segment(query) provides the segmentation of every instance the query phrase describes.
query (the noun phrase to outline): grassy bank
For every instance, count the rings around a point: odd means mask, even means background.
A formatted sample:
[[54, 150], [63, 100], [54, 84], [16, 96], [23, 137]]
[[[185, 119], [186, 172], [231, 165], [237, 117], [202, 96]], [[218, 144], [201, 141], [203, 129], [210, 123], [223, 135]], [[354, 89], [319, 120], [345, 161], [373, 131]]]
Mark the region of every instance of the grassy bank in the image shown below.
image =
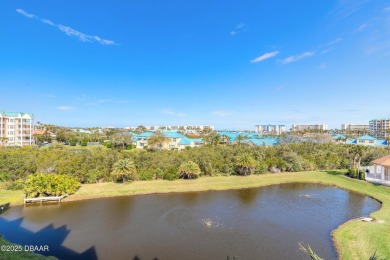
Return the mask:
[[[333, 232], [334, 241], [339, 253], [340, 259], [368, 259], [376, 251], [378, 256], [385, 257], [390, 257], [390, 188], [382, 186], [378, 186], [361, 181], [353, 180], [342, 175], [340, 171], [310, 172], [272, 174], [254, 175], [245, 177], [237, 176], [203, 177], [196, 180], [184, 180], [166, 181], [162, 180], [148, 181], [139, 181], [127, 184], [105, 183], [91, 184], [83, 185], [77, 193], [67, 198], [66, 201], [118, 196], [142, 194], [176, 192], [218, 190], [234, 189], [263, 186], [282, 183], [300, 182], [311, 183], [320, 183], [336, 186], [365, 194], [382, 202], [383, 204], [380, 210], [371, 214], [371, 216], [380, 222], [363, 222], [356, 220], [352, 220], [342, 225]], [[22, 203], [22, 192], [17, 192], [0, 190], [0, 204], [6, 203], [17, 204]]]

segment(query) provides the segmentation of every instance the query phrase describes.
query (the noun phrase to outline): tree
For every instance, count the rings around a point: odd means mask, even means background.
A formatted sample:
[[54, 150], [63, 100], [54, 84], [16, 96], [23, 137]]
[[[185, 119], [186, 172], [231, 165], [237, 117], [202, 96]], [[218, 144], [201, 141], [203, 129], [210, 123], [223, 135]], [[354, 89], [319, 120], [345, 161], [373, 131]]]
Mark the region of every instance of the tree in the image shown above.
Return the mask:
[[256, 160], [249, 154], [244, 154], [242, 155], [237, 157], [236, 164], [237, 169], [239, 174], [245, 176], [254, 172], [255, 169], [257, 164]]
[[248, 136], [244, 136], [240, 134], [236, 137], [235, 141], [238, 142], [236, 143], [240, 145], [242, 142], [243, 141], [248, 138], [246, 137]]
[[160, 132], [156, 132], [156, 134], [155, 135], [148, 138], [148, 145], [152, 148], [157, 148], [161, 150], [162, 150], [163, 144], [168, 143], [170, 140], [171, 139], [165, 136]]
[[196, 163], [192, 161], [188, 161], [181, 164], [179, 168], [179, 174], [180, 178], [187, 179], [191, 179], [196, 178], [200, 175], [201, 171], [199, 167]]
[[128, 159], [122, 159], [118, 161], [113, 165], [113, 171], [112, 169], [111, 175], [119, 181], [125, 182], [126, 179], [135, 180], [137, 177], [137, 171], [134, 163]]
[[231, 138], [228, 136], [224, 134], [224, 135], [221, 136], [222, 142], [222, 143], [227, 144], [230, 140]]

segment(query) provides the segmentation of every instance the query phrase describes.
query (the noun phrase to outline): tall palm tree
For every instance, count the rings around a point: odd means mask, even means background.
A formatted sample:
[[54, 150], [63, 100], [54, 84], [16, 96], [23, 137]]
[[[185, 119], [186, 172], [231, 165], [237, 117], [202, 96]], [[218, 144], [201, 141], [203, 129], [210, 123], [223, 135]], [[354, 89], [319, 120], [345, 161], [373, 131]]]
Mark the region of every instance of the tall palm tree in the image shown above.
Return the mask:
[[196, 163], [192, 161], [188, 161], [181, 164], [179, 168], [179, 174], [180, 178], [187, 179], [197, 178], [200, 175], [201, 171], [199, 167]]
[[111, 175], [117, 179], [119, 181], [125, 182], [125, 179], [128, 178], [134, 181], [137, 177], [137, 171], [134, 163], [128, 159], [122, 159], [118, 161], [113, 165], [113, 171], [112, 169]]
[[257, 164], [256, 160], [249, 154], [244, 154], [242, 155], [237, 157], [236, 166], [238, 170], [239, 174], [246, 176], [247, 175], [253, 173]]
[[240, 134], [236, 137], [235, 141], [240, 145], [241, 144], [243, 140], [247, 139], [247, 136], [244, 136]]

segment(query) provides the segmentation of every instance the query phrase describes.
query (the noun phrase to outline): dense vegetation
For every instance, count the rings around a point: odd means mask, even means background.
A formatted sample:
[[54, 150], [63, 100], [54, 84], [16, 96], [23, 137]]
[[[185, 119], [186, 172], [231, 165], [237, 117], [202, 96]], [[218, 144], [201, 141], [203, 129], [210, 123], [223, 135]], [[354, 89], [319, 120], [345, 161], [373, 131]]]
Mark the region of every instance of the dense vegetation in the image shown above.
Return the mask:
[[[179, 151], [134, 149], [130, 150], [119, 150], [109, 149], [101, 146], [93, 149], [72, 147], [59, 145], [45, 148], [30, 147], [14, 148], [0, 148], [0, 181], [8, 182], [8, 188], [19, 189], [23, 187], [22, 183], [29, 175], [40, 173], [65, 175], [73, 177], [81, 183], [92, 183], [110, 181], [165, 179], [170, 180], [182, 177], [179, 169], [182, 164], [189, 161], [194, 162], [200, 169], [200, 175], [207, 175], [211, 176], [239, 174], [244, 175], [253, 173], [257, 174], [269, 172], [293, 172], [332, 169], [340, 169], [353, 168], [357, 165], [368, 165], [370, 161], [387, 153], [386, 149], [374, 148], [355, 149], [351, 146], [327, 143], [304, 142], [296, 144], [289, 144], [272, 147], [240, 145], [210, 145]], [[132, 165], [123, 164], [122, 160]]]
[[52, 174], [46, 174], [40, 173], [38, 174], [29, 175], [25, 183], [24, 190], [26, 196], [30, 198], [40, 197], [55, 196], [60, 196], [68, 194], [72, 194], [77, 191], [77, 189], [81, 184], [73, 177], [64, 175]]

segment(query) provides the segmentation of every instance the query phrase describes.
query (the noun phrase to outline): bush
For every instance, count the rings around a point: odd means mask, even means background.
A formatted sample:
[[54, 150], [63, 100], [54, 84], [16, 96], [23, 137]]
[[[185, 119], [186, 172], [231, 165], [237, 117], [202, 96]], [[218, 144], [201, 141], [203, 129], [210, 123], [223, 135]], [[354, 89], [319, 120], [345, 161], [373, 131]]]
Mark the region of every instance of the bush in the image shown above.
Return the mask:
[[352, 178], [358, 178], [358, 169], [356, 168], [351, 168], [349, 169], [348, 170], [347, 175]]
[[359, 179], [361, 180], [365, 180], [365, 171], [362, 169], [360, 169], [359, 172]]
[[21, 178], [20, 180], [12, 181], [6, 183], [6, 189], [9, 190], [23, 190], [24, 186], [24, 182]]
[[77, 142], [75, 141], [70, 141], [69, 145], [72, 146], [76, 146]]
[[41, 173], [37, 174], [29, 175], [25, 184], [24, 191], [26, 196], [32, 198], [39, 197], [44, 196], [42, 197], [49, 196], [61, 196], [67, 194], [71, 194], [75, 192], [78, 188], [80, 184], [75, 178], [66, 175], [50, 174], [45, 174]]
[[81, 144], [82, 147], [86, 147], [87, 146], [87, 142], [86, 141], [82, 141]]
[[257, 165], [255, 169], [255, 174], [260, 174], [267, 173], [268, 171], [268, 166], [266, 164], [262, 163], [261, 163]]
[[126, 150], [130, 150], [134, 148], [133, 145], [129, 144], [131, 145], [127, 145], [126, 148]]

